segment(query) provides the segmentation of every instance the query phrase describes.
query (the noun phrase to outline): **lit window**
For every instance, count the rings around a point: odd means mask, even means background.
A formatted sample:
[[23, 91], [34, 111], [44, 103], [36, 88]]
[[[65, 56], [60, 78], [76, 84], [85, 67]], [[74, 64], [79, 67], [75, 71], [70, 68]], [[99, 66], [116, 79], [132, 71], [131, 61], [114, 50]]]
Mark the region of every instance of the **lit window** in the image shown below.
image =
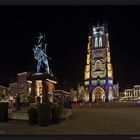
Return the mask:
[[85, 81], [85, 85], [89, 85], [89, 81]]
[[102, 38], [100, 36], [99, 41], [99, 47], [102, 47]]
[[95, 48], [98, 47], [98, 39], [99, 38], [95, 37]]
[[113, 80], [108, 80], [109, 85], [110, 84], [113, 84]]
[[100, 80], [100, 84], [103, 85], [105, 84], [105, 80]]
[[92, 85], [96, 85], [97, 84], [97, 80], [92, 80]]

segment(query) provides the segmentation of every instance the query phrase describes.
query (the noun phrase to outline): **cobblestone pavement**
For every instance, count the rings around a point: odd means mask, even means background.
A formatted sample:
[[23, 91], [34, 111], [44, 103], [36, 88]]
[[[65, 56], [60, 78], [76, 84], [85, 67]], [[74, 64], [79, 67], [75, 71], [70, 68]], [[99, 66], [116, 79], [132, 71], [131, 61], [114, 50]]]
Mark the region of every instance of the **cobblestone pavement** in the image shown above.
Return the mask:
[[28, 135], [39, 135], [43, 134], [48, 135], [96, 135], [117, 135], [121, 134], [135, 135], [140, 134], [140, 107], [136, 107], [116, 108], [90, 108], [86, 107], [88, 108], [74, 108], [72, 117], [62, 121], [61, 122], [60, 124], [53, 124], [49, 126], [45, 127], [40, 127], [37, 125], [29, 125], [27, 121], [21, 121], [11, 120], [7, 122], [1, 123], [0, 124], [0, 135], [6, 135], [10, 134], [21, 135], [19, 134]]

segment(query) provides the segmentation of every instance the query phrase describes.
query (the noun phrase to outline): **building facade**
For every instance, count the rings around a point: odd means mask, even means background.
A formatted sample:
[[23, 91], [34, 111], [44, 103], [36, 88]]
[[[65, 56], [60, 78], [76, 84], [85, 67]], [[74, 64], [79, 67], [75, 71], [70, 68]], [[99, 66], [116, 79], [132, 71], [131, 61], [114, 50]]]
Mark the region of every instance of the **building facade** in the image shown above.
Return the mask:
[[5, 96], [9, 95], [9, 88], [4, 86], [0, 85], [0, 93], [5, 95]]
[[22, 72], [24, 73], [19, 73], [17, 74], [18, 80], [18, 93], [21, 94], [25, 93], [29, 93], [29, 88], [30, 82], [27, 81], [27, 77], [28, 73], [26, 72]]
[[9, 86], [9, 92], [11, 96], [14, 96], [19, 93], [17, 92], [19, 91], [18, 88], [18, 83], [17, 82], [15, 83], [10, 83]]
[[109, 40], [109, 36], [108, 32], [107, 27], [106, 25], [98, 26], [92, 26], [91, 32], [88, 38], [87, 57], [85, 70], [84, 83], [87, 88], [88, 88], [89, 92], [89, 100], [90, 102], [95, 101], [108, 101], [113, 99], [114, 90], [113, 79], [113, 70], [111, 62], [110, 51]]
[[28, 73], [26, 72], [22, 72], [24, 73], [18, 73], [17, 76], [17, 81], [14, 83], [10, 83], [9, 85], [9, 89], [10, 95], [14, 96], [18, 94], [19, 95], [23, 94], [24, 93], [30, 93], [31, 84], [30, 81], [27, 81], [27, 77]]
[[[18, 73], [17, 76], [17, 82], [13, 83], [10, 83], [9, 86], [10, 95], [13, 96], [20, 95], [26, 93], [30, 95], [32, 91], [33, 86], [36, 89], [34, 89], [35, 91], [34, 92], [35, 96], [42, 96], [43, 89], [43, 85], [42, 80], [37, 79], [35, 80], [29, 80], [31, 79], [27, 77], [30, 77], [30, 74], [28, 72], [24, 72], [22, 73]], [[55, 85], [57, 82], [53, 80], [49, 79], [46, 79], [45, 81], [48, 93], [50, 96], [53, 95], [53, 91], [55, 90]]]
[[134, 88], [125, 89], [124, 93], [124, 97], [123, 100], [130, 100], [134, 101], [135, 100], [139, 100], [140, 98], [140, 85], [134, 85]]

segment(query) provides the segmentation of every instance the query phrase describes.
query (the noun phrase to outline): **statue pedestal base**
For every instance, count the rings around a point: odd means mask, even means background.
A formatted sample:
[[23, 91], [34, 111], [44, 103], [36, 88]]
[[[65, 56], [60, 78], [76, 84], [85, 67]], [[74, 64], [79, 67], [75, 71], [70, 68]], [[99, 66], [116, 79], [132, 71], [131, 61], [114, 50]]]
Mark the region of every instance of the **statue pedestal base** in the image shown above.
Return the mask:
[[56, 79], [50, 75], [45, 73], [35, 73], [33, 74], [32, 74], [28, 76], [27, 75], [27, 80], [30, 81], [31, 85], [31, 93], [30, 95], [32, 102], [35, 102], [37, 96], [42, 96], [42, 99], [45, 100], [50, 100], [48, 95], [50, 94], [48, 93], [53, 93], [53, 91], [55, 88], [55, 84], [57, 84]]

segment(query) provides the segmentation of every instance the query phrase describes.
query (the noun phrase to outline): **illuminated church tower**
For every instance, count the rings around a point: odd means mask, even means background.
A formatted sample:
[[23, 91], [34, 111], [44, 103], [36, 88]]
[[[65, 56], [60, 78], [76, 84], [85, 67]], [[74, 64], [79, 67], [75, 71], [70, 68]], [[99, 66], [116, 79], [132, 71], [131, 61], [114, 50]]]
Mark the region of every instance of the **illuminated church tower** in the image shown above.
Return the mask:
[[86, 65], [85, 70], [85, 74], [84, 79], [85, 85], [88, 89], [89, 93], [89, 99], [87, 99], [91, 102], [98, 101], [109, 101], [113, 99], [113, 72], [110, 55], [109, 36], [107, 28], [107, 25], [101, 25], [103, 26], [96, 25], [98, 26], [92, 26], [91, 31], [91, 32], [88, 38], [87, 57]]

